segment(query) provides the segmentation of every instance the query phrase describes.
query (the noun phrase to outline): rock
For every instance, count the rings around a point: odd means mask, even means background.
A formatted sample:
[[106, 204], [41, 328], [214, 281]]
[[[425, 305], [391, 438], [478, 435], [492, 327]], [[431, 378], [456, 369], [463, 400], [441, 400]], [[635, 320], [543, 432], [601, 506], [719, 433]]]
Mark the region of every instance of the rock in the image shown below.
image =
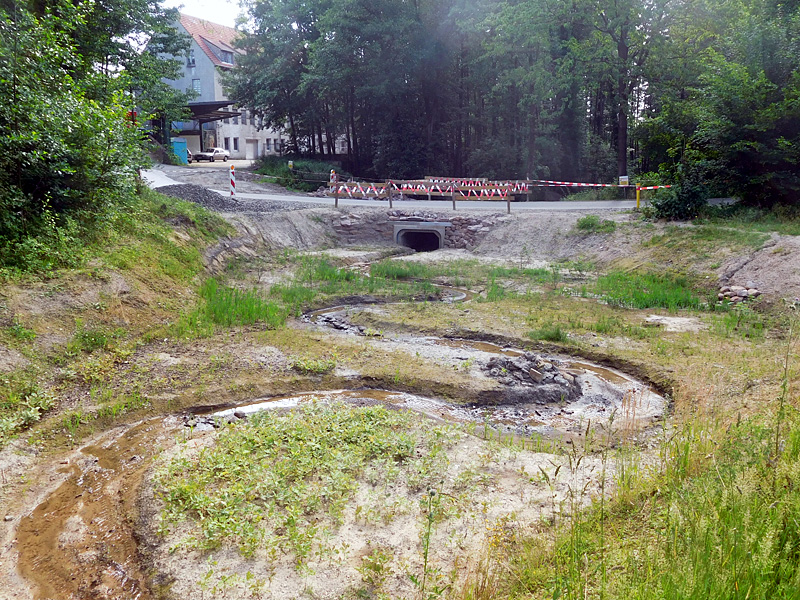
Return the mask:
[[748, 298], [749, 296], [748, 290], [747, 289], [743, 289], [738, 292], [738, 295], [744, 299]]
[[574, 377], [567, 373], [563, 373], [563, 372], [559, 375], [562, 377], [566, 380], [568, 384], [572, 385], [574, 382]]
[[718, 300], [723, 300], [724, 298], [725, 297], [723, 293], [719, 293], [718, 296]]
[[13, 520], [15, 518], [11, 515], [5, 515], [4, 520], [5, 522], [9, 522]]
[[724, 285], [726, 286], [722, 286], [719, 291], [722, 293], [728, 292], [732, 291], [731, 290], [730, 286]]
[[731, 286], [730, 291], [735, 295], [741, 295], [738, 293], [747, 289], [741, 286]]
[[751, 280], [748, 280], [746, 284], [746, 286], [748, 289], [757, 288], [757, 284]]
[[730, 301], [737, 304], [743, 302], [744, 300], [744, 298], [740, 296], [734, 296], [730, 298]]
[[529, 369], [528, 373], [531, 379], [537, 383], [541, 383], [544, 378], [544, 375], [539, 371], [535, 369], [531, 368], [532, 369]]
[[761, 294], [760, 290], [753, 288], [751, 288], [747, 290], [749, 296], [754, 298], [760, 296]]

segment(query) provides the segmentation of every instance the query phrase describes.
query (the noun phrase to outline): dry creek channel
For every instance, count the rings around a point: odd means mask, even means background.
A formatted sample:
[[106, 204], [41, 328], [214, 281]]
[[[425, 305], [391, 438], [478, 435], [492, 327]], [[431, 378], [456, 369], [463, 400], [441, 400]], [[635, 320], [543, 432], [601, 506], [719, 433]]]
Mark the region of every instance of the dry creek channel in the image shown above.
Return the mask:
[[[244, 421], [257, 410], [290, 409], [310, 400], [341, 401], [358, 405], [381, 403], [400, 409], [416, 411], [437, 420], [479, 424], [478, 433], [488, 429], [522, 437], [539, 436], [572, 440], [590, 425], [618, 429], [647, 438], [666, 410], [666, 400], [648, 385], [619, 371], [571, 357], [536, 353], [480, 341], [405, 334], [372, 336], [347, 318], [358, 310], [385, 310], [379, 305], [336, 306], [304, 316], [306, 323], [332, 335], [361, 335], [386, 349], [405, 352], [463, 372], [464, 377], [479, 379], [498, 390], [492, 403], [467, 405], [390, 390], [327, 390], [256, 400], [235, 406], [198, 408], [190, 414], [164, 415], [106, 432], [62, 462], [53, 478], [61, 483], [28, 515], [22, 518], [17, 529], [18, 571], [33, 587], [35, 600], [96, 598], [145, 599], [157, 597], [155, 590], [166, 583], [162, 575], [146, 571], [148, 546], [131, 514], [136, 516], [141, 487], [158, 452], [186, 434], [187, 427], [200, 437], [227, 422]], [[463, 299], [456, 291], [451, 291], [449, 301]]]

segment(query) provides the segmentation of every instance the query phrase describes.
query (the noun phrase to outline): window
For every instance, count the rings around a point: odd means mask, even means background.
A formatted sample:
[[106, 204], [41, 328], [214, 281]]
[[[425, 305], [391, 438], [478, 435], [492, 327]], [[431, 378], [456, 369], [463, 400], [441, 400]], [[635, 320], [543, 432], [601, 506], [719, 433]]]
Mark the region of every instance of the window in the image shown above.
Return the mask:
[[253, 113], [251, 111], [250, 116], [250, 124], [251, 126], [255, 126], [255, 117]]
[[234, 60], [233, 59], [233, 54], [232, 52], [223, 50], [221, 53], [221, 60], [224, 62], [229, 64], [233, 64]]
[[239, 139], [240, 138], [236, 137], [234, 138], [233, 139], [233, 151], [238, 151], [239, 149]]
[[230, 139], [229, 137], [225, 137], [224, 140], [224, 149], [226, 150], [230, 150]]
[[190, 49], [187, 56], [187, 67], [194, 67], [195, 65], [195, 59], [194, 50]]
[[193, 79], [192, 82], [192, 89], [199, 94], [201, 93], [201, 84], [200, 79]]
[[239, 123], [239, 117], [238, 115], [233, 117], [233, 125], [238, 125]]
[[230, 118], [225, 118], [223, 122], [226, 124], [230, 124]]
[[268, 137], [265, 141], [265, 151], [268, 152], [271, 150], [271, 141]]

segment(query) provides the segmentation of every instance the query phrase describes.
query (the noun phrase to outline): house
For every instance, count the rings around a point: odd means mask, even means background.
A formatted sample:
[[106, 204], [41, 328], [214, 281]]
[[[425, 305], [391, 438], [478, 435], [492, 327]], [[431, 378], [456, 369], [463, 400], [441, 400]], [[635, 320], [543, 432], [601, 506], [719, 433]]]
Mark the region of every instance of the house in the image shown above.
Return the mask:
[[232, 45], [239, 32], [232, 28], [181, 13], [175, 28], [191, 37], [191, 45], [182, 70], [182, 77], [166, 82], [180, 91], [193, 90], [199, 95], [188, 104], [194, 118], [192, 122], [174, 123], [172, 128], [180, 130], [179, 135], [186, 138], [188, 149], [193, 152], [216, 146], [225, 148], [233, 159], [254, 159], [264, 155], [281, 154], [288, 138], [276, 130], [260, 127], [259, 119], [247, 111], [234, 106], [225, 95], [219, 78], [223, 71], [235, 68], [237, 55], [242, 53]]

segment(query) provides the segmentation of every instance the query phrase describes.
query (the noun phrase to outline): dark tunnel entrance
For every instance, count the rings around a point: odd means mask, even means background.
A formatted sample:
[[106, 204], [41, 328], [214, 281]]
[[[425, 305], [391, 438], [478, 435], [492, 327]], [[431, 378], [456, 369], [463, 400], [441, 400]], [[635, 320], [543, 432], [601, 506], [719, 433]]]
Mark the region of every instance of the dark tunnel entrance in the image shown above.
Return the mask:
[[406, 230], [400, 232], [397, 239], [399, 244], [411, 248], [416, 251], [421, 252], [426, 252], [438, 250], [442, 247], [441, 239], [437, 232], [433, 231], [413, 230]]

